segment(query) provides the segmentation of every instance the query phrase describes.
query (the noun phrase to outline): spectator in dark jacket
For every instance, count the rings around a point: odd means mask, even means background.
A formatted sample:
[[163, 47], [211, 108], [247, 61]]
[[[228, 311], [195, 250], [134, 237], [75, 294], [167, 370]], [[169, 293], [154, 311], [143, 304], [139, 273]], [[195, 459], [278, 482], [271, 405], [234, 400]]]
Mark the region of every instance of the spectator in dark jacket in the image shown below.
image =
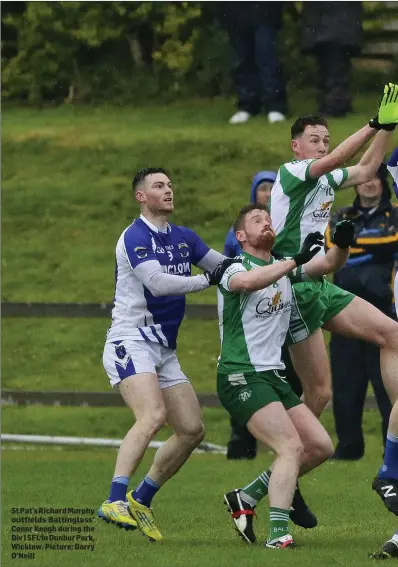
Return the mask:
[[351, 72], [351, 57], [360, 53], [362, 38], [362, 2], [347, 2], [343, 5], [339, 2], [321, 2], [303, 2], [302, 23], [302, 47], [304, 52], [314, 55], [317, 61], [317, 69], [319, 96], [319, 113], [328, 116], [342, 116], [351, 111], [350, 80]]
[[285, 86], [278, 59], [276, 48], [276, 35], [282, 23], [283, 2], [218, 2], [220, 19], [227, 30], [236, 59], [234, 74], [235, 85], [238, 98], [238, 110], [230, 119], [231, 124], [247, 122], [252, 115], [259, 114], [264, 106], [268, 115], [268, 119], [271, 123], [284, 120], [286, 112], [286, 97]]
[[[341, 209], [333, 216], [326, 233], [326, 247], [334, 246], [331, 239], [335, 224], [344, 219], [352, 220], [355, 225], [356, 240], [350, 250], [350, 255], [345, 267], [334, 275], [334, 283], [344, 289], [370, 302], [389, 316], [393, 316], [393, 299], [392, 284], [398, 252], [398, 208], [391, 204], [391, 192], [388, 185], [386, 167], [382, 166], [377, 176], [370, 181], [356, 187], [357, 196], [352, 206]], [[364, 453], [364, 440], [362, 428], [362, 415], [369, 381], [371, 381], [382, 420], [382, 434], [385, 443], [391, 404], [383, 385], [380, 370], [380, 353], [378, 348], [362, 341], [332, 334], [330, 347], [333, 388], [333, 407], [338, 443], [334, 457], [338, 459], [354, 460], [362, 457]]]

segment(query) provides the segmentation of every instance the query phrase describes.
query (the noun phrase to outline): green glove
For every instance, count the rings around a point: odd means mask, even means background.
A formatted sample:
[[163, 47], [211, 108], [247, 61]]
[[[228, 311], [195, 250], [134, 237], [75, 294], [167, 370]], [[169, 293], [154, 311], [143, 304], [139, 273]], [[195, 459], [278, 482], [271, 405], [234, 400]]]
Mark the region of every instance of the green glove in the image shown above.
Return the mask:
[[382, 129], [390, 131], [394, 130], [398, 121], [398, 85], [396, 84], [390, 83], [384, 87], [384, 92], [379, 107], [377, 116], [369, 121], [370, 126], [378, 130]]

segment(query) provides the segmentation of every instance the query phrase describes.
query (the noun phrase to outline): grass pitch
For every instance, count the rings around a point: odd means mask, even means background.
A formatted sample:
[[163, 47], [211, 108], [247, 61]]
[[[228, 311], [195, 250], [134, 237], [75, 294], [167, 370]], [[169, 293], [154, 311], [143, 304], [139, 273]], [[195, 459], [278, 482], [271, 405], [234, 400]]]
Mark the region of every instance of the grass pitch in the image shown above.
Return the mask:
[[[12, 531], [13, 508], [97, 508], [107, 496], [117, 451], [110, 449], [81, 449], [50, 447], [13, 446], [5, 442], [2, 453], [2, 473], [3, 565], [30, 565], [58, 567], [112, 565], [146, 567], [261, 566], [265, 564], [310, 567], [322, 565], [355, 566], [362, 567], [373, 562], [366, 555], [378, 548], [396, 529], [395, 518], [386, 511], [378, 497], [371, 489], [371, 481], [381, 463], [382, 453], [379, 415], [374, 411], [365, 411], [364, 430], [366, 438], [366, 456], [359, 462], [328, 462], [301, 480], [302, 491], [319, 518], [319, 526], [310, 532], [294, 526], [290, 528], [301, 548], [296, 550], [267, 550], [261, 546], [267, 535], [268, 511], [267, 499], [259, 505], [257, 523], [258, 545], [248, 546], [239, 539], [223, 506], [223, 493], [233, 488], [243, 486], [268, 467], [273, 455], [263, 450], [253, 462], [228, 462], [223, 455], [193, 455], [177, 475], [159, 491], [154, 500], [155, 517], [165, 538], [163, 544], [151, 544], [137, 532], [125, 532], [93, 519], [95, 551], [36, 551], [36, 557], [30, 561], [11, 559]], [[32, 408], [4, 407], [2, 418], [2, 432], [122, 438], [132, 421], [128, 409], [88, 408]], [[222, 409], [204, 409], [204, 419], [207, 430], [206, 441], [225, 445], [229, 434], [228, 416]], [[154, 452], [149, 450], [129, 486], [133, 488], [148, 470]], [[323, 422], [334, 437], [331, 412], [325, 412]], [[158, 439], [166, 439], [170, 432], [166, 428], [160, 432]]]
[[[12, 525], [12, 520], [21, 515], [12, 514], [12, 508], [49, 507], [97, 508], [107, 496], [116, 454], [114, 450], [106, 449], [74, 450], [70, 449], [14, 450], [6, 446], [3, 451], [3, 541], [2, 562], [4, 566], [18, 565], [57, 566], [62, 567], [110, 565], [145, 567], [259, 566], [270, 565], [313, 567], [320, 565], [356, 566], [362, 567], [373, 560], [367, 558], [368, 552], [375, 551], [396, 528], [396, 521], [384, 508], [370, 488], [371, 479], [375, 472], [378, 459], [370, 456], [358, 463], [340, 463], [328, 462], [315, 472], [302, 479], [302, 490], [319, 518], [319, 527], [309, 531], [292, 526], [291, 530], [301, 547], [296, 550], [266, 550], [262, 545], [267, 535], [268, 511], [267, 500], [260, 504], [256, 521], [258, 544], [250, 546], [242, 542], [233, 530], [232, 523], [223, 505], [222, 495], [226, 491], [245, 483], [267, 467], [272, 458], [269, 454], [262, 455], [253, 462], [228, 462], [221, 455], [194, 455], [175, 478], [162, 488], [153, 503], [156, 519], [165, 539], [161, 544], [152, 544], [138, 532], [126, 532], [96, 520], [92, 521], [94, 551], [63, 551], [41, 550], [35, 551], [35, 558], [29, 561], [12, 559]], [[132, 488], [136, 485], [148, 469], [153, 452], [149, 451], [131, 483]]]

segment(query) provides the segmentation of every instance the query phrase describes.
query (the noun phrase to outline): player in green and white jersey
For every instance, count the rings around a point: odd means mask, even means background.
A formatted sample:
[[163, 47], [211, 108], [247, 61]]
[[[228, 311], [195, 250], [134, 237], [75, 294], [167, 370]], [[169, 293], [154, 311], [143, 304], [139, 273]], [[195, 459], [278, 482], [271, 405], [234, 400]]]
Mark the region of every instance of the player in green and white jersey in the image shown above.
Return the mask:
[[[398, 103], [395, 99], [398, 86], [389, 84], [386, 88], [377, 117], [343, 142], [329, 153], [330, 136], [326, 120], [319, 116], [300, 117], [292, 127], [291, 132], [294, 160], [281, 166], [271, 194], [270, 212], [277, 236], [274, 251], [281, 256], [295, 255], [309, 232], [317, 230], [324, 234], [328, 223], [336, 189], [356, 185], [372, 178], [383, 160], [395, 124]], [[331, 397], [331, 385], [329, 363], [321, 328], [359, 338], [377, 344], [381, 349], [382, 373], [385, 386], [391, 393], [393, 404], [398, 397], [398, 378], [396, 370], [398, 366], [398, 335], [392, 321], [365, 301], [351, 295], [324, 279], [319, 282], [308, 282], [296, 284], [294, 288], [298, 309], [292, 318], [288, 337], [293, 364], [303, 384], [305, 402], [318, 417]], [[374, 137], [372, 144], [355, 166], [344, 168], [340, 167], [369, 140]], [[394, 428], [398, 435], [398, 406]]]
[[353, 238], [353, 225], [349, 222], [340, 223], [335, 234], [340, 242], [325, 255], [313, 258], [321, 248], [323, 238], [319, 232], [309, 234], [298, 252], [293, 258], [276, 261], [270, 254], [275, 238], [267, 208], [259, 204], [251, 204], [241, 210], [235, 224], [236, 236], [242, 247], [242, 264], [235, 264], [226, 270], [218, 287], [218, 305], [221, 341], [221, 351], [218, 365], [217, 390], [220, 401], [234, 420], [246, 426], [254, 437], [273, 449], [277, 456], [272, 469], [263, 473], [246, 487], [228, 492], [224, 497], [240, 535], [248, 542], [254, 543], [253, 521], [254, 507], [269, 491], [270, 509], [269, 536], [265, 546], [273, 548], [285, 548], [294, 545], [293, 538], [288, 532], [288, 519], [298, 476], [318, 466], [332, 454], [333, 447], [327, 432], [313, 414], [293, 392], [283, 375], [284, 365], [281, 359], [281, 349], [288, 331], [291, 312], [296, 309], [290, 281], [302, 281], [341, 269], [348, 256], [348, 248]]

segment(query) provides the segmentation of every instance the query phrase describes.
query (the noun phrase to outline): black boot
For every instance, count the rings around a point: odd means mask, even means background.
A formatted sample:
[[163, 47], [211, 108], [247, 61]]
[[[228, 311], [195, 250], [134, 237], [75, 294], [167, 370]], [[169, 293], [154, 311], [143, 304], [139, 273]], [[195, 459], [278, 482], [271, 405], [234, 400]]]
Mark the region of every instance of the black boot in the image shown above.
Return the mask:
[[231, 419], [231, 437], [227, 447], [227, 459], [252, 459], [256, 457], [257, 449], [257, 444], [256, 440], [249, 432], [246, 427], [239, 424]]
[[310, 509], [305, 502], [302, 496], [298, 485], [297, 485], [292, 504], [292, 509], [290, 512], [290, 519], [297, 525], [304, 528], [309, 529], [316, 527], [318, 521], [314, 513]]

